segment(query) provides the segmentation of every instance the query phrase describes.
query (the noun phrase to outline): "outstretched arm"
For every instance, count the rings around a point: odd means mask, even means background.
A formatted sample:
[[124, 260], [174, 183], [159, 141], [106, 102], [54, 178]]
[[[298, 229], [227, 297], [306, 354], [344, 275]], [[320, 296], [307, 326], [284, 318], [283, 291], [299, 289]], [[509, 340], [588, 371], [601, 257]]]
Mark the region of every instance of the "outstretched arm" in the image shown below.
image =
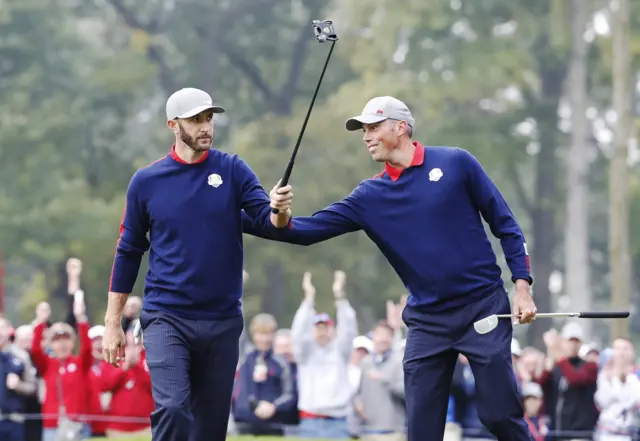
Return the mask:
[[[364, 224], [362, 215], [364, 204], [364, 188], [360, 184], [351, 194], [340, 201], [334, 203], [308, 217], [293, 217], [286, 228], [273, 228], [270, 233], [270, 239], [300, 245], [312, 245], [344, 234], [361, 230]], [[282, 211], [290, 208], [291, 194], [282, 193], [283, 189], [274, 188], [271, 193], [271, 206], [277, 208]]]

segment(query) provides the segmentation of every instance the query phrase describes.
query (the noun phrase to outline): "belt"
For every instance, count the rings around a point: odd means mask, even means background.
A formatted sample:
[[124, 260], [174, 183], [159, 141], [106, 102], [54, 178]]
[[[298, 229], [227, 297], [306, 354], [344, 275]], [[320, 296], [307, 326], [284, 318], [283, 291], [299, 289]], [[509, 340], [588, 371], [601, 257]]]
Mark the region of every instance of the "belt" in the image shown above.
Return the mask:
[[21, 423], [25, 422], [26, 419], [24, 415], [19, 413], [12, 412], [10, 413], [6, 413], [0, 412], [0, 421], [4, 421], [5, 420]]

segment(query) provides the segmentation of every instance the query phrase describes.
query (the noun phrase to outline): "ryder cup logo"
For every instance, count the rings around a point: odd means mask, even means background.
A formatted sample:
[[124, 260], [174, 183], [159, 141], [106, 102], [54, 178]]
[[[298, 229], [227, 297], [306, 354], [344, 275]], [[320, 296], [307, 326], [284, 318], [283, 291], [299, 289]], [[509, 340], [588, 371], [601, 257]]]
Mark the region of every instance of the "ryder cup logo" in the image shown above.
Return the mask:
[[431, 170], [429, 174], [429, 180], [432, 181], [436, 182], [440, 180], [440, 179], [443, 175], [443, 173], [440, 168], [435, 168]]
[[217, 174], [210, 174], [208, 178], [208, 185], [209, 185], [215, 188], [219, 187], [223, 182], [221, 176]]

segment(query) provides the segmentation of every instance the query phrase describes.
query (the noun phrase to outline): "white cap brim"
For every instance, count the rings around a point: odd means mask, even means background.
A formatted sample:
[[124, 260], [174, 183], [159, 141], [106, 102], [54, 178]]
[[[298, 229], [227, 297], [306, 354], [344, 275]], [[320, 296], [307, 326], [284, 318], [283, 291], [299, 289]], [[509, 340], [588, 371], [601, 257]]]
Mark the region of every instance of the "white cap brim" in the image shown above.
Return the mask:
[[380, 122], [389, 119], [383, 116], [377, 115], [361, 115], [359, 116], [353, 117], [347, 120], [345, 126], [348, 131], [356, 131], [362, 129], [363, 124], [372, 124]]
[[226, 111], [223, 107], [216, 105], [202, 105], [204, 106], [199, 106], [192, 109], [176, 117], [180, 119], [190, 118], [204, 111], [212, 109], [214, 113], [223, 113]]

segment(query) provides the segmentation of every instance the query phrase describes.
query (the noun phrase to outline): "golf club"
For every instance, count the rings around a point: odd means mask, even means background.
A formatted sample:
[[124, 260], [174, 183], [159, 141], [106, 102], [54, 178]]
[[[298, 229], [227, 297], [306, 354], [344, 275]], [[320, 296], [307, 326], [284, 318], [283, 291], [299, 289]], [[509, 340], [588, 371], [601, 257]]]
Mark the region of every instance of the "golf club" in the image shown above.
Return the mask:
[[[332, 42], [323, 68], [320, 76], [304, 121], [293, 151], [282, 179], [279, 185], [282, 187], [287, 185], [292, 172], [293, 166], [307, 125], [320, 87], [336, 42], [338, 37], [334, 30], [332, 21], [328, 20], [323, 21], [315, 20], [312, 23], [315, 35], [318, 42], [323, 43], [328, 40]], [[272, 214], [278, 214], [279, 210], [272, 207]]]
[[[571, 318], [571, 317], [589, 319], [619, 319], [628, 318], [630, 314], [628, 311], [621, 311], [619, 312], [577, 312], [555, 313], [540, 313], [536, 315], [536, 318], [552, 318], [556, 317]], [[509, 314], [494, 314], [478, 321], [474, 322], [474, 328], [477, 333], [482, 334], [487, 334], [496, 328], [498, 324], [498, 320], [507, 318], [511, 319], [517, 316]]]
[[133, 332], [134, 341], [136, 345], [139, 344], [141, 335], [141, 330], [142, 332], [141, 325], [139, 318], [138, 320], [136, 320], [135, 326]]

